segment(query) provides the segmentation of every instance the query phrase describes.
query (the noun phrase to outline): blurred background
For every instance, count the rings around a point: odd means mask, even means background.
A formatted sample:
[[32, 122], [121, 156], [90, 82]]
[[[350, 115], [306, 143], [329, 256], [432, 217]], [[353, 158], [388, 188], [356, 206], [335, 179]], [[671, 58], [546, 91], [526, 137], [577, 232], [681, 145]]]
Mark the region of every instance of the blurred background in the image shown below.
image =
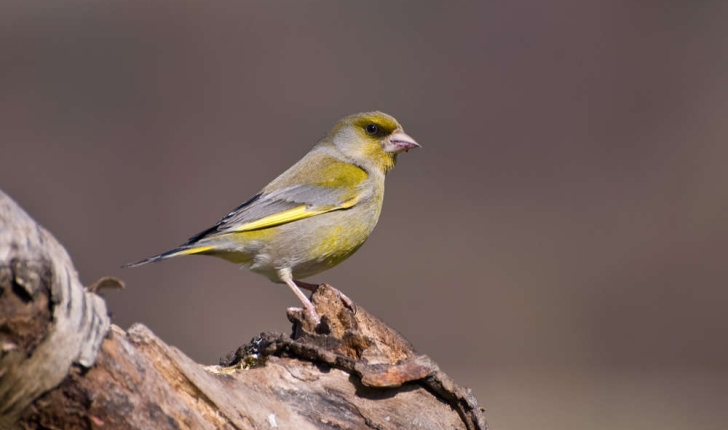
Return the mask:
[[215, 222], [306, 153], [340, 116], [376, 108], [394, 115], [424, 148], [402, 155], [389, 178], [382, 219], [369, 241], [351, 260], [309, 281], [330, 283], [399, 330], [460, 383], [473, 388], [494, 430], [537, 428], [723, 429], [728, 419], [728, 263], [728, 121], [727, 3], [718, 1], [609, 1], [368, 2], [130, 1], [4, 1], [0, 8], [0, 186], [67, 247], [85, 284], [107, 274], [125, 279], [127, 290], [105, 293], [115, 323], [125, 328], [139, 321], [201, 363], [210, 364], [264, 330], [289, 331], [284, 309], [299, 304], [290, 290], [221, 260], [193, 257], [123, 271], [119, 265], [172, 248]]

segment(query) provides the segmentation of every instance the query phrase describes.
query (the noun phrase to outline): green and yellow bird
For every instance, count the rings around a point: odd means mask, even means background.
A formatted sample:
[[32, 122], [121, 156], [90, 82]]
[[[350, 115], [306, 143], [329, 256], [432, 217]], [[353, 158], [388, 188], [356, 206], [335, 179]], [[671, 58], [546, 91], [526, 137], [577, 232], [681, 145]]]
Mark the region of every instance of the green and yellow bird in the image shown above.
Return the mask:
[[406, 133], [394, 117], [381, 112], [366, 112], [345, 117], [300, 160], [252, 197], [236, 208], [212, 227], [192, 237], [184, 244], [170, 251], [123, 266], [133, 267], [178, 256], [199, 254], [216, 256], [241, 265], [278, 283], [286, 283], [301, 301], [307, 311], [318, 321], [316, 310], [300, 288], [312, 291], [317, 287], [299, 280], [332, 268], [346, 259], [362, 246], [376, 225], [383, 205], [385, 174], [394, 167], [398, 154], [421, 146]]

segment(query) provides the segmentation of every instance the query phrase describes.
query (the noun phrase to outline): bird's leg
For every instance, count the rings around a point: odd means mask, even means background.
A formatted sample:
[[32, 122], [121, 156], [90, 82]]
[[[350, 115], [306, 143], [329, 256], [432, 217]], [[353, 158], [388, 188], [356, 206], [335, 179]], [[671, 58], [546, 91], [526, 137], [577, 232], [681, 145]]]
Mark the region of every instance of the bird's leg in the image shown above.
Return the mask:
[[[338, 293], [339, 297], [344, 304], [352, 310], [355, 315], [357, 312], [356, 304], [353, 301], [340, 291], [336, 290]], [[309, 291], [314, 292], [318, 289], [321, 284], [313, 284], [300, 281], [294, 281], [297, 286], [302, 289]]]
[[311, 292], [315, 292], [321, 284], [314, 284], [308, 283], [301, 281], [294, 281], [298, 288], [306, 290]]
[[302, 303], [304, 308], [309, 314], [317, 324], [321, 321], [313, 305], [310, 301], [297, 285], [295, 281], [292, 279], [292, 275], [290, 269], [282, 269], [284, 270], [279, 270], [278, 274], [281, 280], [285, 282], [299, 299]]

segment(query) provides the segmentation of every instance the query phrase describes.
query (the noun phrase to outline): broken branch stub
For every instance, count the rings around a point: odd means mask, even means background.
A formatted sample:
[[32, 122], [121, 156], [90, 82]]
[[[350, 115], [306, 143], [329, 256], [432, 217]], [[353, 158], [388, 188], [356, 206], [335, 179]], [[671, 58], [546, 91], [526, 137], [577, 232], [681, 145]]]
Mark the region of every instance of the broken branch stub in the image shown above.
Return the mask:
[[322, 285], [313, 294], [311, 300], [322, 319], [318, 327], [308, 313], [301, 310], [289, 311], [288, 316], [293, 325], [293, 334], [289, 336], [273, 333], [263, 334], [221, 360], [221, 366], [236, 366], [253, 367], [265, 362], [268, 357], [290, 357], [343, 370], [360, 378], [358, 382], [361, 386], [376, 389], [401, 387], [407, 384], [415, 384], [434, 394], [457, 411], [466, 429], [487, 429], [484, 412], [470, 390], [459, 386], [451, 379], [426, 355], [418, 354], [411, 343], [400, 334], [363, 308], [355, 305], [339, 291], [328, 285]]

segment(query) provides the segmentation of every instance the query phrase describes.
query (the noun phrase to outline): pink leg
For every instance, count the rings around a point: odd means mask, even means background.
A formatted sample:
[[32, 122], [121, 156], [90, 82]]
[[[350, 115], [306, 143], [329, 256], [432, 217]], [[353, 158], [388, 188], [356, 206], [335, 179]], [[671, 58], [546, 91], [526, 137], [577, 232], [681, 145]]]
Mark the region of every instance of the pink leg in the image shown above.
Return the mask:
[[279, 271], [279, 276], [281, 280], [285, 282], [299, 299], [302, 303], [304, 308], [309, 314], [316, 323], [320, 323], [320, 319], [313, 305], [303, 292], [299, 288], [296, 283], [292, 278], [290, 269], [284, 269]]
[[295, 281], [294, 279], [295, 284], [299, 287], [298, 288], [306, 290], [311, 292], [315, 292], [321, 284], [314, 284], [308, 283], [301, 281]]
[[[304, 289], [311, 292], [315, 292], [321, 284], [313, 284], [300, 281], [294, 281], [299, 288]], [[353, 313], [356, 314], [357, 310], [356, 304], [350, 299], [346, 295], [339, 291], [338, 293], [340, 298], [345, 305], [352, 309]]]

